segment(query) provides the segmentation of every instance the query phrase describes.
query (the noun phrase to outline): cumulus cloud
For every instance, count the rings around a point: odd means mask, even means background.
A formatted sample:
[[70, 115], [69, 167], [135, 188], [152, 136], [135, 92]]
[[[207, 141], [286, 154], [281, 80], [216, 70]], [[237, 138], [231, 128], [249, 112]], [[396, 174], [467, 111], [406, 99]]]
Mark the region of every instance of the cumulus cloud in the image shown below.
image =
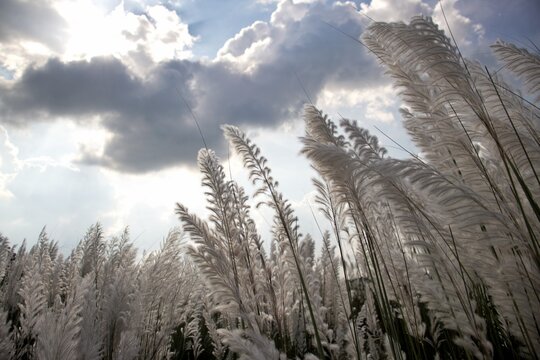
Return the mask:
[[437, 2], [432, 6], [427, 2], [420, 0], [372, 0], [369, 4], [365, 3], [360, 3], [361, 13], [375, 21], [393, 22], [402, 21], [408, 21], [411, 17], [420, 15], [425, 16], [431, 16], [441, 29], [449, 33], [449, 28], [451, 29], [460, 47], [471, 47], [478, 44], [484, 34], [483, 26], [474, 22], [466, 16], [458, 9], [459, 0], [448, 0], [441, 2]]
[[54, 49], [60, 50], [63, 45], [63, 38], [66, 34], [66, 22], [50, 4], [46, 1], [41, 0], [29, 1], [5, 0], [0, 2], [0, 43], [13, 42], [18, 42], [28, 40], [42, 43]]
[[430, 15], [433, 10], [430, 5], [420, 0], [372, 0], [369, 4], [365, 3], [360, 3], [361, 12], [375, 21], [387, 22], [406, 21], [414, 16], [421, 15]]
[[[97, 164], [123, 171], [138, 172], [157, 170], [177, 164], [191, 164], [201, 143], [194, 121], [179, 94], [191, 105], [199, 120], [209, 146], [219, 149], [224, 148], [219, 123], [273, 127], [282, 122], [297, 116], [306, 100], [302, 85], [314, 100], [325, 85], [334, 84], [344, 87], [368, 86], [376, 80], [375, 61], [350, 39], [331, 28], [325, 22], [331, 23], [352, 36], [360, 36], [362, 29], [359, 15], [352, 3], [336, 3], [332, 5], [282, 2], [268, 22], [258, 22], [243, 30], [224, 46], [214, 61], [177, 60], [155, 64], [143, 77], [135, 75], [123, 61], [112, 58], [94, 58], [88, 61], [66, 61], [52, 59], [42, 66], [29, 67], [15, 83], [0, 90], [2, 105], [0, 113], [4, 121], [19, 125], [50, 120], [60, 116], [83, 122], [89, 115], [99, 115], [102, 124], [111, 134], [102, 154], [83, 152], [80, 161]], [[269, 39], [260, 45], [263, 38]]]
[[115, 56], [137, 73], [142, 74], [148, 67], [163, 60], [184, 59], [192, 56], [191, 49], [197, 38], [189, 33], [188, 25], [182, 21], [177, 12], [161, 4], [129, 6], [123, 1], [95, 1], [83, 0], [27, 1], [5, 0], [0, 3], [0, 68], [6, 69], [16, 79], [28, 65], [43, 65], [50, 57], [57, 57], [63, 61], [86, 60], [100, 56]]
[[0, 81], [5, 77], [10, 78], [19, 75], [29, 63], [43, 61], [49, 57], [64, 50], [64, 40], [68, 33], [67, 23], [48, 1], [40, 0], [33, 1], [1, 0], [0, 5], [0, 71]]
[[[47, 121], [58, 117], [69, 118], [82, 123], [88, 120], [90, 116], [98, 114], [102, 124], [111, 134], [109, 141], [105, 146], [105, 153], [100, 156], [84, 152], [81, 161], [96, 163], [110, 167], [134, 172], [159, 169], [167, 165], [184, 161], [189, 156], [193, 156], [197, 138], [194, 125], [185, 123], [187, 111], [183, 106], [176, 91], [178, 84], [188, 84], [195, 64], [187, 62], [179, 62], [164, 64], [155, 69], [150, 76], [144, 79], [137, 77], [123, 64], [115, 58], [95, 58], [90, 61], [77, 61], [65, 63], [57, 59], [50, 60], [44, 66], [28, 69], [12, 87], [3, 89], [1, 99], [4, 104], [1, 108], [0, 115], [7, 122], [13, 125], [21, 126], [36, 121]], [[191, 94], [187, 93], [183, 95], [187, 100], [192, 101]], [[193, 150], [188, 155], [186, 150]]]
[[443, 3], [439, 3], [434, 9], [433, 14], [433, 18], [436, 23], [449, 34], [451, 31], [459, 47], [470, 47], [478, 43], [484, 35], [484, 31], [483, 26], [472, 22], [471, 19], [461, 14], [457, 7], [458, 0], [448, 0]]
[[339, 111], [339, 109], [350, 108], [355, 110], [358, 115], [362, 114], [364, 120], [368, 120], [374, 123], [390, 123], [396, 120], [393, 113], [399, 104], [399, 98], [397, 92], [390, 83], [382, 82], [378, 85], [367, 89], [359, 89], [349, 90], [325, 88], [321, 94], [320, 105], [325, 111], [334, 112]]
[[[83, 148], [78, 161], [128, 172], [149, 172], [181, 164], [192, 164], [202, 143], [186, 102], [197, 116], [209, 146], [219, 151], [225, 149], [219, 126], [223, 123], [272, 128], [282, 123], [299, 117], [303, 104], [310, 99], [315, 102], [332, 95], [328, 89], [369, 93], [360, 100], [371, 119], [391, 122], [394, 114], [384, 108], [395, 104], [381, 81], [381, 73], [373, 56], [343, 33], [359, 38], [367, 22], [360, 12], [376, 16], [383, 9], [396, 6], [393, 0], [375, 0], [359, 9], [351, 2], [327, 1], [305, 2], [282, 0], [268, 21], [258, 21], [240, 31], [222, 46], [214, 60], [180, 59], [158, 62], [159, 58], [150, 59], [143, 72], [137, 71], [123, 55], [133, 53], [124, 51], [120, 57], [95, 57], [85, 60], [52, 59], [42, 65], [31, 66], [13, 83], [0, 88], [0, 115], [5, 122], [21, 126], [37, 121], [50, 121], [60, 116], [84, 123], [89, 116], [97, 116], [110, 135], [102, 151], [93, 151]], [[143, 17], [126, 12], [123, 7], [117, 6], [110, 17], [134, 22], [122, 34], [124, 40], [133, 36], [136, 44], [148, 44], [154, 33], [145, 28], [152, 25], [164, 44], [166, 36], [160, 29], [168, 29], [178, 20], [171, 11], [155, 8]], [[418, 0], [408, 0], [398, 15], [407, 17], [418, 11], [432, 11], [429, 7]], [[175, 45], [185, 34], [186, 28], [179, 33], [171, 32], [170, 39]], [[451, 17], [463, 21], [458, 14], [450, 11]], [[368, 92], [377, 83], [380, 90]]]
[[69, 1], [61, 3], [57, 6], [60, 14], [67, 20], [70, 35], [66, 42], [66, 48], [62, 56], [62, 60], [72, 60], [89, 59], [100, 56], [113, 56], [121, 60], [133, 70], [141, 74], [152, 64], [167, 60], [188, 58], [192, 56], [191, 49], [196, 38], [189, 33], [188, 25], [183, 23], [177, 12], [162, 5], [144, 6], [136, 13], [127, 9], [123, 1], [111, 10], [105, 9], [89, 2], [79, 1]]

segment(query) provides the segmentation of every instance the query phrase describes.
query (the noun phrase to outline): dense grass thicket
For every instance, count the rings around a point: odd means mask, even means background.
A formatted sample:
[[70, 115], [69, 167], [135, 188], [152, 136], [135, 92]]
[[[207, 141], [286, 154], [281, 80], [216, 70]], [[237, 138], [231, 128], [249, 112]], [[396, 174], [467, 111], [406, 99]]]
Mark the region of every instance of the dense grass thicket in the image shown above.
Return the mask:
[[[6, 238], [0, 237], [0, 359], [384, 359], [538, 359], [540, 352], [540, 179], [540, 110], [536, 105], [540, 99], [540, 56], [499, 41], [492, 49], [503, 65], [523, 79], [528, 94], [525, 98], [487, 68], [462, 58], [458, 48], [430, 21], [419, 17], [408, 23], [373, 23], [363, 36], [363, 42], [388, 70], [403, 100], [403, 124], [422, 153], [403, 160], [388, 157], [376, 137], [345, 118], [338, 125], [313, 106], [306, 106], [303, 152], [320, 176], [312, 181], [318, 193], [317, 205], [331, 232], [303, 236], [293, 209], [281, 192], [261, 152], [238, 127], [224, 126], [225, 136], [240, 157], [257, 189], [254, 199], [275, 212], [270, 252], [266, 251], [250, 213], [249, 198], [238, 184], [228, 179], [213, 150], [201, 149], [198, 159], [208, 202], [209, 219], [201, 219], [179, 203], [176, 210], [184, 230], [170, 232], [161, 249], [138, 260], [127, 231], [107, 241], [99, 224], [92, 226], [73, 252], [65, 259], [44, 231], [33, 248], [11, 246]], [[323, 244], [316, 254], [315, 241]]]

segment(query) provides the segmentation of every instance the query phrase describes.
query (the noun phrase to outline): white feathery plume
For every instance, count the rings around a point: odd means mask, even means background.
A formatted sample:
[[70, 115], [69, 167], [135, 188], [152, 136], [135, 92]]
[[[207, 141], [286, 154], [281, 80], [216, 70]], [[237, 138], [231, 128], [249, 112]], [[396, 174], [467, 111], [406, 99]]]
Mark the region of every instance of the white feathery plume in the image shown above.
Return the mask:
[[223, 343], [227, 345], [229, 349], [239, 356], [239, 360], [249, 360], [253, 359], [270, 360], [286, 360], [285, 356], [279, 353], [273, 342], [259, 333], [252, 331], [243, 331], [238, 329], [234, 330], [219, 329], [218, 331], [222, 339]]
[[249, 171], [249, 176], [253, 183], [260, 186], [255, 195], [260, 194], [265, 194], [267, 199], [266, 204], [275, 210], [275, 227], [274, 231], [279, 235], [280, 233], [288, 246], [288, 250], [292, 256], [301, 288], [303, 294], [307, 305], [311, 323], [313, 327], [318, 353], [322, 357], [324, 353], [321, 339], [325, 332], [318, 328], [323, 324], [317, 324], [315, 313], [317, 312], [312, 303], [306, 281], [304, 277], [302, 260], [298, 255], [298, 243], [299, 237], [296, 222], [296, 218], [290, 204], [277, 189], [278, 183], [274, 180], [268, 167], [266, 158], [262, 156], [260, 150], [256, 145], [252, 144], [250, 139], [236, 127], [226, 124], [223, 128], [226, 137], [233, 146], [235, 150], [242, 158], [244, 163], [244, 167]]
[[37, 340], [36, 354], [39, 359], [46, 359], [55, 360], [76, 358], [79, 354], [78, 350], [81, 327], [81, 313], [84, 296], [88, 288], [92, 286], [91, 279], [80, 279], [82, 280], [74, 291], [66, 296], [65, 304], [58, 295], [52, 308], [47, 309], [42, 316], [37, 326], [37, 331], [38, 335]]
[[516, 47], [515, 45], [500, 40], [491, 46], [498, 59], [509, 69], [523, 79], [530, 93], [537, 96], [536, 101], [540, 101], [540, 58], [537, 54], [531, 53], [525, 49]]
[[10, 323], [8, 320], [8, 315], [6, 311], [0, 310], [0, 358], [5, 359], [9, 359], [14, 357], [15, 353], [15, 346], [14, 342], [13, 335], [10, 331]]

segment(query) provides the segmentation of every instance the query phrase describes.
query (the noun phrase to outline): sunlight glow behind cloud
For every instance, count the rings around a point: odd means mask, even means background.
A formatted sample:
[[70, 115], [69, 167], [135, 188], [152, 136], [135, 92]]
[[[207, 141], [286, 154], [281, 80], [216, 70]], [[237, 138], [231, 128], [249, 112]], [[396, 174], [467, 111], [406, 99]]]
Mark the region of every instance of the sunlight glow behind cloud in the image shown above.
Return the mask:
[[109, 13], [88, 0], [66, 1], [57, 5], [57, 11], [67, 20], [70, 36], [66, 44], [66, 51], [62, 57], [66, 60], [90, 59], [99, 56], [114, 56], [124, 60], [133, 66], [135, 70], [142, 71], [145, 66], [166, 60], [191, 58], [192, 54], [190, 49], [196, 39], [189, 34], [188, 27], [180, 18], [176, 12], [161, 5], [147, 6], [144, 13], [136, 14], [126, 10], [122, 1]]

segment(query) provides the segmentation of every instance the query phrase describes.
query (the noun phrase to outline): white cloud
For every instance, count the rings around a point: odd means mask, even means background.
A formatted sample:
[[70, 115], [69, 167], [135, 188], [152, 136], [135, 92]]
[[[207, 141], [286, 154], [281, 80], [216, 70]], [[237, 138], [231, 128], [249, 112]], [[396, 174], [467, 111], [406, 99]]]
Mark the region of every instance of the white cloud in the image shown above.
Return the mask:
[[[267, 65], [282, 64], [293, 61], [286, 57], [293, 56], [296, 50], [299, 58], [312, 55], [326, 58], [329, 54], [324, 54], [330, 42], [334, 44], [347, 44], [352, 48], [356, 47], [346, 37], [327, 26], [325, 22], [338, 27], [344, 26], [345, 31], [350, 31], [353, 36], [357, 35], [361, 20], [360, 13], [353, 2], [332, 2], [327, 4], [323, 1], [300, 1], [284, 0], [279, 2], [269, 21], [257, 21], [241, 30], [233, 37], [227, 41], [218, 52], [214, 62], [220, 62], [229, 64], [237, 71], [252, 73], [261, 65]], [[317, 49], [309, 48], [317, 38], [319, 42]], [[317, 50], [322, 53], [318, 55], [314, 55]], [[332, 71], [329, 67], [328, 72]]]
[[[12, 74], [11, 78], [18, 78], [29, 64], [36, 63], [43, 63], [50, 57], [56, 54], [44, 44], [38, 42], [27, 40], [14, 42], [0, 42], [0, 65]], [[4, 78], [0, 76], [0, 80], [4, 83], [7, 83]]]
[[279, 3], [289, 2], [293, 4], [312, 3], [318, 2], [322, 2], [324, 0], [255, 0], [256, 2], [257, 3], [262, 4], [266, 4], [266, 5], [270, 4], [274, 4]]
[[292, 22], [297, 22], [301, 20], [306, 14], [310, 8], [309, 3], [315, 3], [316, 1], [309, 2], [309, 1], [302, 2], [289, 0], [284, 0], [278, 3], [277, 8], [272, 14], [270, 22], [275, 26], [280, 27], [285, 27]]
[[[447, 36], [450, 36], [450, 29], [459, 47], [470, 47], [480, 41], [484, 35], [483, 25], [479, 24], [473, 23], [471, 19], [461, 14], [457, 7], [458, 0], [446, 0], [438, 3], [433, 12], [433, 20], [438, 24], [440, 28], [445, 30]], [[446, 19], [445, 21], [444, 15], [446, 15]]]
[[[232, 38], [228, 40], [218, 52], [215, 61], [223, 61], [235, 65], [237, 70], [243, 70], [250, 72], [254, 70], [259, 62], [263, 60], [262, 54], [264, 54], [266, 49], [271, 45], [272, 39], [272, 29], [267, 22], [257, 21], [248, 27], [242, 29]], [[267, 58], [266, 61], [272, 60]]]
[[377, 122], [390, 123], [395, 121], [394, 113], [397, 109], [400, 103], [399, 98], [395, 90], [391, 84], [383, 81], [381, 85], [375, 86], [365, 89], [359, 89], [337, 88], [328, 87], [322, 90], [319, 100], [319, 104], [322, 109], [329, 112], [339, 112], [339, 109], [348, 108], [352, 109], [365, 120], [377, 123]]
[[[39, 20], [43, 25], [39, 32], [49, 34], [41, 37], [26, 21], [21, 24], [14, 22], [13, 27], [20, 26], [20, 30], [14, 29], [10, 31], [18, 36], [2, 38], [2, 29], [0, 25], [0, 66], [12, 72], [15, 79], [31, 64], [40, 65], [52, 57], [57, 57], [64, 61], [85, 60], [100, 56], [113, 56], [121, 60], [133, 70], [140, 74], [156, 63], [167, 60], [192, 58], [191, 49], [197, 38], [191, 35], [188, 28], [176, 12], [161, 5], [142, 6], [143, 13], [136, 13], [126, 10], [123, 0], [114, 8], [101, 6], [97, 0], [60, 0], [48, 2], [25, 2], [26, 6], [12, 5], [13, 11], [19, 12], [10, 16], [23, 16], [28, 13], [49, 18]], [[61, 36], [61, 41], [56, 40]]]
[[232, 38], [228, 40], [218, 52], [215, 61], [220, 62], [226, 62], [233, 66], [237, 70], [245, 72], [253, 72], [261, 64], [269, 64], [279, 59], [279, 49], [288, 43], [294, 43], [297, 38], [301, 33], [291, 31], [294, 24], [300, 22], [308, 12], [311, 9], [307, 3], [296, 3], [290, 0], [280, 1], [269, 22], [257, 21], [249, 26], [242, 29]]
[[23, 1], [17, 0], [1, 0], [0, 5], [0, 66], [16, 76], [30, 63], [38, 61], [44, 61], [47, 57], [62, 51], [64, 38], [67, 34], [65, 24], [62, 18], [51, 5], [52, 1], [44, 0]]
[[126, 10], [123, 2], [107, 14], [104, 9], [99, 7], [89, 0], [59, 2], [56, 8], [66, 21], [70, 30], [70, 36], [66, 44], [66, 50], [62, 57], [66, 60], [90, 59], [97, 56], [112, 55], [121, 59], [135, 70], [142, 71], [151, 64], [166, 60], [191, 58], [192, 54], [190, 50], [196, 38], [190, 35], [187, 24], [183, 23], [176, 12], [168, 9], [161, 5], [146, 6], [143, 14], [136, 14]]
[[427, 2], [420, 0], [374, 0], [369, 3], [361, 3], [360, 8], [362, 13], [375, 21], [394, 22], [401, 21], [408, 22], [411, 17], [419, 15], [428, 16], [432, 16], [434, 22], [438, 24], [439, 28], [443, 29], [449, 34], [448, 28], [441, 9], [441, 4], [444, 9], [446, 18], [459, 46], [463, 46], [467, 47], [481, 40], [484, 34], [483, 28], [481, 24], [473, 23], [473, 21], [461, 13], [458, 8], [458, 0], [448, 0], [437, 2], [432, 6]]
[[412, 16], [421, 15], [428, 15], [432, 13], [432, 8], [426, 3], [421, 0], [372, 0], [369, 4], [365, 3], [361, 3], [360, 8], [362, 13], [368, 16], [375, 21], [380, 22], [385, 22], [408, 21]]

